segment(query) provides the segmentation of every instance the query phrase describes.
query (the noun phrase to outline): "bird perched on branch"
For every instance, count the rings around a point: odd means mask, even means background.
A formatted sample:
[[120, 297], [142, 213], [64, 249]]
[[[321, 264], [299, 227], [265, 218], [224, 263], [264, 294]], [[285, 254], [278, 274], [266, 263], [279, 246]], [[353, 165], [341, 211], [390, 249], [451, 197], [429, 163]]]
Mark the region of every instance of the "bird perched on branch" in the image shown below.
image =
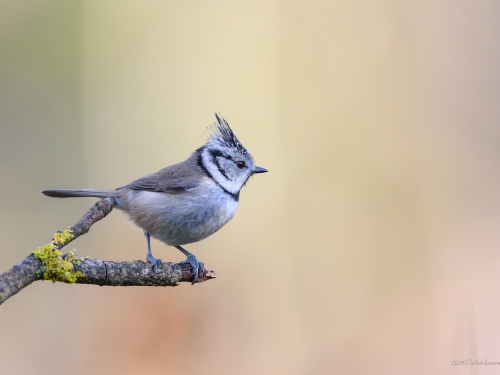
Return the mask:
[[203, 267], [196, 257], [181, 246], [200, 241], [215, 233], [233, 217], [237, 209], [241, 189], [253, 174], [268, 172], [265, 168], [255, 166], [252, 156], [241, 143], [223, 118], [216, 114], [216, 122], [205, 145], [194, 151], [188, 159], [135, 180], [115, 190], [70, 189], [47, 190], [40, 192], [46, 196], [59, 198], [74, 197], [97, 197], [101, 198], [112, 197], [116, 199], [117, 207], [127, 213], [132, 221], [144, 231], [147, 243], [147, 259], [152, 265], [152, 270], [154, 274], [162, 260], [151, 255], [150, 236], [178, 249], [185, 255], [193, 270], [193, 284], [197, 280], [199, 267], [203, 271]]

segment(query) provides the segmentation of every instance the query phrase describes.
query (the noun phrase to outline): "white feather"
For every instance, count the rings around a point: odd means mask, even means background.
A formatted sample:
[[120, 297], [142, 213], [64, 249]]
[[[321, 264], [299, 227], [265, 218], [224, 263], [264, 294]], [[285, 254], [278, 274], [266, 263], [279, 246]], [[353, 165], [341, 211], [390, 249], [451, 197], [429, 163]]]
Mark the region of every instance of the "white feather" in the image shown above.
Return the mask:
[[140, 227], [148, 232], [153, 237], [169, 245], [178, 246], [200, 241], [210, 236], [231, 220], [237, 210], [238, 202], [226, 192], [216, 183], [206, 176], [197, 187], [184, 192], [171, 194], [162, 192], [136, 191], [130, 190], [124, 198], [130, 219]]

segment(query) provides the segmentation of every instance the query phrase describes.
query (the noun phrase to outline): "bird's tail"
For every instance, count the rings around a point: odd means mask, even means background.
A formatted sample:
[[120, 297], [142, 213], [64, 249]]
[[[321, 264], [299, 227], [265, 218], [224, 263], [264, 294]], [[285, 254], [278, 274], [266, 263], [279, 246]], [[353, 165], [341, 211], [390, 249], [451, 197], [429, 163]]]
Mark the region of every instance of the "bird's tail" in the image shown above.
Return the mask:
[[112, 197], [119, 197], [119, 192], [115, 190], [107, 190], [85, 189], [57, 189], [55, 190], [49, 190], [41, 191], [40, 193], [46, 196], [51, 197], [57, 198], [80, 197], [97, 197], [101, 198]]

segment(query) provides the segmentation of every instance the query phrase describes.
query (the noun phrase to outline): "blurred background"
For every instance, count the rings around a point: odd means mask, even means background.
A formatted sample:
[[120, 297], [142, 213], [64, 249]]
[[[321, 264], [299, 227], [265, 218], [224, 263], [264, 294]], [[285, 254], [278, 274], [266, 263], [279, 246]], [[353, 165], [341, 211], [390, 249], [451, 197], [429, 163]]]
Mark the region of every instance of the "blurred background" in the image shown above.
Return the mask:
[[[0, 0], [0, 271], [5, 271], [52, 238], [53, 233], [76, 223], [95, 199], [47, 199], [38, 193], [41, 189], [90, 187], [110, 189], [184, 159], [206, 140], [206, 127], [214, 122], [213, 111], [221, 112], [258, 163], [271, 172], [252, 178], [241, 194], [239, 212], [227, 226], [205, 241], [186, 247], [218, 274], [216, 280], [193, 286], [185, 283], [175, 288], [118, 288], [36, 282], [0, 307], [0, 373], [5, 374], [291, 374], [491, 374], [500, 372], [500, 366], [452, 366], [454, 360], [478, 359], [500, 362], [500, 173], [500, 3], [494, 0], [258, 1], [130, 1]], [[144, 236], [117, 210], [72, 244], [79, 254], [109, 260], [145, 259]], [[167, 261], [182, 261], [181, 253], [154, 240], [153, 253]]]

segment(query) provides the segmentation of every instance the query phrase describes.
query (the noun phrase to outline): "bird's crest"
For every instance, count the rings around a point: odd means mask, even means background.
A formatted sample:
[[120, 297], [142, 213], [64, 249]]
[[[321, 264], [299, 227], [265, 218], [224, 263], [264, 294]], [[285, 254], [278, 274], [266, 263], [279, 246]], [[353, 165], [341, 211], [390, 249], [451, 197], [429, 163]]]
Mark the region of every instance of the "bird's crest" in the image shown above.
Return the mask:
[[243, 156], [249, 155], [248, 151], [244, 147], [233, 132], [230, 127], [226, 120], [219, 114], [215, 113], [215, 115], [217, 122], [213, 125], [208, 128], [210, 132], [209, 137], [209, 141], [220, 143], [224, 146], [237, 149]]

